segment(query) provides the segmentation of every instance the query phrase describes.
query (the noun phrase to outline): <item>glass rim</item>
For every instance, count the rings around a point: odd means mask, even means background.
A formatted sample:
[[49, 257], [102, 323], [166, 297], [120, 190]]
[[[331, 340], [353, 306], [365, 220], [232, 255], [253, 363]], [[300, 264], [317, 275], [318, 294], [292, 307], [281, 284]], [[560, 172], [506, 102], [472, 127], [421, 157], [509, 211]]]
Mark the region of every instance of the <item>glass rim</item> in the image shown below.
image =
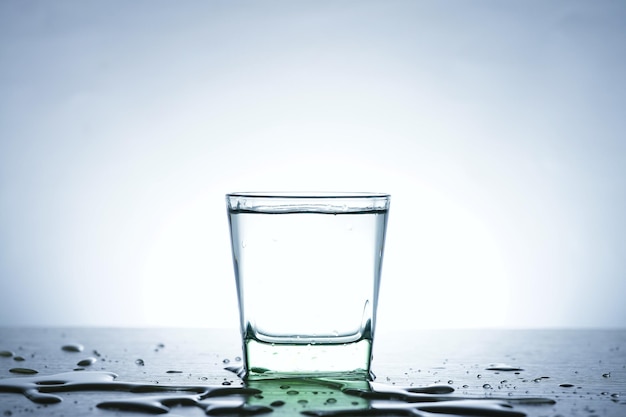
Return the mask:
[[386, 193], [372, 192], [329, 192], [325, 191], [317, 192], [293, 192], [289, 191], [267, 192], [253, 191], [255, 192], [231, 192], [226, 194], [227, 197], [232, 198], [251, 198], [274, 199], [367, 199], [390, 198], [390, 194]]

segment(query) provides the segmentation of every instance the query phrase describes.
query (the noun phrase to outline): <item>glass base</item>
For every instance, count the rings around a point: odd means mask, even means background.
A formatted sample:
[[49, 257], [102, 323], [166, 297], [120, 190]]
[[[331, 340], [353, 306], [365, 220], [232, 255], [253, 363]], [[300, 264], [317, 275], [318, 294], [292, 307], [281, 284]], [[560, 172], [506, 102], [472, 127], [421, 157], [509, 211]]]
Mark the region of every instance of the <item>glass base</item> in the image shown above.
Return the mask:
[[346, 380], [372, 380], [373, 376], [370, 370], [372, 344], [370, 339], [362, 339], [354, 342], [337, 344], [324, 344], [320, 343], [310, 344], [267, 343], [254, 339], [247, 339], [244, 344], [245, 349], [246, 363], [244, 378], [249, 379], [315, 378], [332, 378]]

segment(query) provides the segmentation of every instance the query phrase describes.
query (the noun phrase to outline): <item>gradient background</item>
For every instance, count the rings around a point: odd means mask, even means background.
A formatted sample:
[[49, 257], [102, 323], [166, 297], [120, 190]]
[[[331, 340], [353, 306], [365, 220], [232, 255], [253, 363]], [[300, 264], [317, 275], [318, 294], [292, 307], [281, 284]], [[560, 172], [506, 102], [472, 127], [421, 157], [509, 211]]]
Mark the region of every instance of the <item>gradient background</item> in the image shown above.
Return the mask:
[[239, 324], [224, 197], [228, 191], [267, 190], [358, 190], [392, 193], [378, 325], [380, 329], [415, 327], [613, 327], [626, 325], [626, 138], [626, 2], [620, 1], [161, 1], [5, 1], [0, 2], [0, 325], [177, 326], [235, 327]]

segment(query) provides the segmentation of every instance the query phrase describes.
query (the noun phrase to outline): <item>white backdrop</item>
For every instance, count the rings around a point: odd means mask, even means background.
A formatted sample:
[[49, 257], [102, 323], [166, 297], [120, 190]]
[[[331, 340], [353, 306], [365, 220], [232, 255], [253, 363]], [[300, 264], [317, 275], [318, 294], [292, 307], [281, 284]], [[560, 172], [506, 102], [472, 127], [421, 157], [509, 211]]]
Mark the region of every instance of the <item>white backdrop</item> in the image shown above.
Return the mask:
[[379, 328], [430, 327], [608, 327], [626, 324], [626, 217], [626, 117], [626, 3], [619, 1], [178, 1], [6, 1], [0, 2], [0, 325], [177, 326], [233, 327], [238, 323], [224, 196], [229, 191], [268, 190], [339, 190], [380, 191], [392, 194], [379, 314]]

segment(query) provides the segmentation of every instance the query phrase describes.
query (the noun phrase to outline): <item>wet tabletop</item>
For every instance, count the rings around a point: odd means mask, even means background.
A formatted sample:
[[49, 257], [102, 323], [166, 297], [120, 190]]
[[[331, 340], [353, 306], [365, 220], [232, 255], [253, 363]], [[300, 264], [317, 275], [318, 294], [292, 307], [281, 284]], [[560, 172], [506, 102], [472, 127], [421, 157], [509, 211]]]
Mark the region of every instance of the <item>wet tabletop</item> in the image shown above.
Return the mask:
[[196, 329], [2, 328], [0, 332], [0, 416], [86, 416], [136, 416], [162, 414], [170, 416], [235, 415], [313, 415], [328, 416], [371, 415], [448, 416], [452, 415], [537, 416], [626, 416], [626, 330], [468, 330], [412, 331], [405, 334], [379, 332], [375, 339], [373, 368], [376, 378], [373, 383], [324, 380], [242, 382], [234, 371], [241, 365], [241, 351], [237, 330]]

